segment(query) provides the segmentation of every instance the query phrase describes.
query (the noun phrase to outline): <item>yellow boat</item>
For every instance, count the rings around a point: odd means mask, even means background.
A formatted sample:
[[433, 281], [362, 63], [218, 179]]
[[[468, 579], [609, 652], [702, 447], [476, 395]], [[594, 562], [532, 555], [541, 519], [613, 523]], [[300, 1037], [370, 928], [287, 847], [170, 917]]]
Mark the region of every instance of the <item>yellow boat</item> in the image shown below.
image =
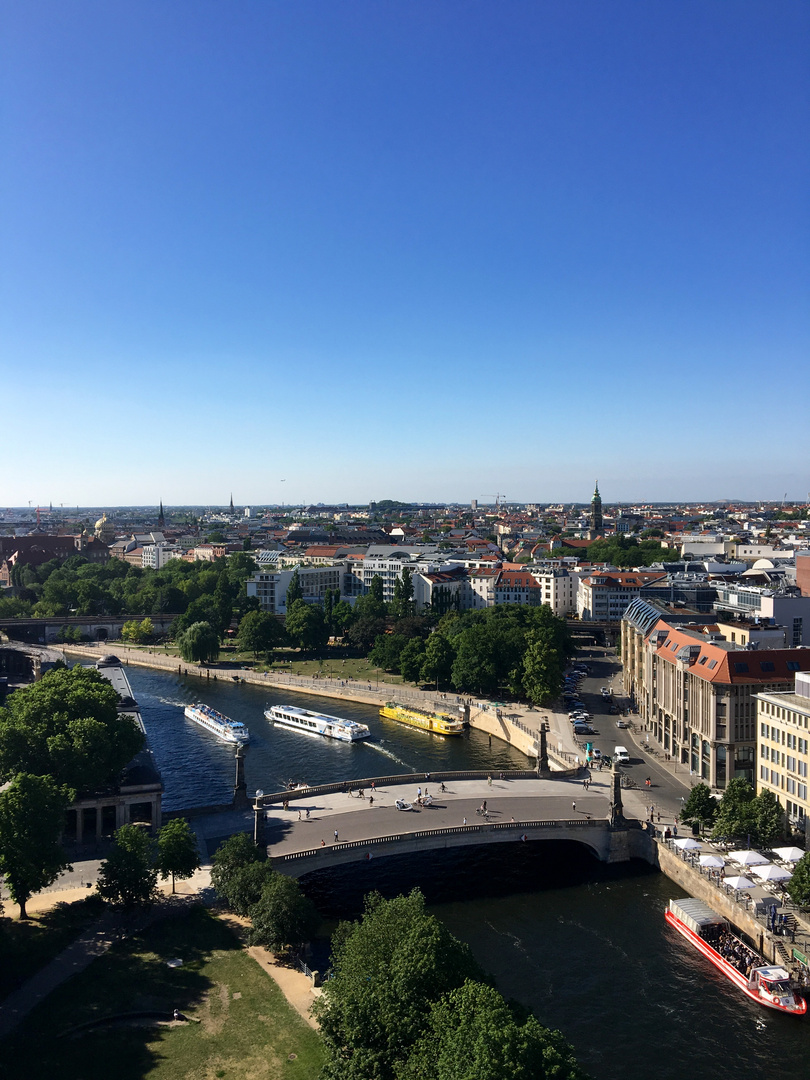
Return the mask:
[[445, 735], [462, 735], [465, 726], [462, 721], [449, 715], [400, 705], [394, 702], [387, 702], [380, 710], [380, 716], [386, 718], [433, 733]]

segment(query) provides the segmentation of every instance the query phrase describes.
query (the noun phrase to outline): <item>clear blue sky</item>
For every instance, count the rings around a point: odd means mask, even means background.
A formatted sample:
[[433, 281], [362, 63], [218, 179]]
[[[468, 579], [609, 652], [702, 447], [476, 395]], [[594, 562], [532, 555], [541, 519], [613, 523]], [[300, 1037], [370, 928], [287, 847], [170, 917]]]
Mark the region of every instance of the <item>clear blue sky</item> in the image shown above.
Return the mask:
[[1, 505], [226, 502], [248, 503], [383, 499], [587, 499], [596, 476], [606, 500], [806, 497], [810, 484], [810, 366], [808, 352], [810, 4], [706, 0], [378, 0], [0, 1], [0, 368], [3, 372]]

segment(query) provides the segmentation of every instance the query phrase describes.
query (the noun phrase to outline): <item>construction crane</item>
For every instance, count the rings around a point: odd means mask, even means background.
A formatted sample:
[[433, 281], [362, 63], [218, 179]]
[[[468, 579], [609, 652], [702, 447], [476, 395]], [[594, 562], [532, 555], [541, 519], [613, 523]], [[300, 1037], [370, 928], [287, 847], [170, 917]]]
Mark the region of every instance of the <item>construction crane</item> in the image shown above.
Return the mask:
[[503, 493], [498, 493], [494, 494], [486, 494], [479, 496], [482, 498], [489, 498], [494, 497], [496, 500], [496, 510], [500, 509], [499, 508], [500, 500], [506, 497]]

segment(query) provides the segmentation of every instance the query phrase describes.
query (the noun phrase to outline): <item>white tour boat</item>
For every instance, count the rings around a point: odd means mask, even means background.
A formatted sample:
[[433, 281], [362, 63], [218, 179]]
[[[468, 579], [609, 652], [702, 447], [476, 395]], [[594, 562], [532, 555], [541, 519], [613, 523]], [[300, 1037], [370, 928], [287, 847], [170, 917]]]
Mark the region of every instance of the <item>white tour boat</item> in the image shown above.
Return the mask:
[[353, 721], [316, 712], [290, 705], [279, 705], [268, 708], [264, 713], [265, 717], [278, 723], [314, 736], [326, 737], [348, 742], [356, 741], [369, 737], [371, 733], [367, 726]]
[[185, 716], [227, 742], [242, 744], [249, 742], [249, 729], [239, 721], [235, 721], [218, 712], [209, 706], [202, 703], [197, 703], [184, 707]]

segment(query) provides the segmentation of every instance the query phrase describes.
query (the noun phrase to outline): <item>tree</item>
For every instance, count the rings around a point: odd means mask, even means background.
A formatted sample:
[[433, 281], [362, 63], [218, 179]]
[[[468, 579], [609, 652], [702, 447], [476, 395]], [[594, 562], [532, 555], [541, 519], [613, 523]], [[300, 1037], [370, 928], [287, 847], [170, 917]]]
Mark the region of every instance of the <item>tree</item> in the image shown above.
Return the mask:
[[58, 784], [81, 791], [95, 790], [115, 781], [123, 768], [143, 746], [144, 738], [131, 716], [117, 711], [118, 696], [109, 682], [96, 670], [77, 666], [71, 669], [62, 666], [49, 672], [38, 682], [11, 695], [6, 708], [0, 711], [0, 779], [9, 779], [19, 772], [52, 776]]
[[270, 653], [275, 646], [281, 643], [285, 636], [284, 631], [279, 622], [269, 613], [258, 611], [250, 611], [242, 619], [238, 627], [237, 642], [238, 648], [242, 651], [252, 651], [256, 660], [260, 652]]
[[220, 844], [212, 858], [211, 882], [215, 890], [224, 897], [228, 897], [232, 879], [236, 873], [245, 867], [263, 861], [263, 854], [247, 833], [236, 833]]
[[438, 686], [447, 684], [450, 680], [455, 653], [452, 646], [445, 636], [439, 632], [434, 632], [427, 641], [424, 650], [424, 660], [419, 673], [419, 679], [424, 683], [434, 683]]
[[418, 682], [425, 659], [426, 646], [424, 641], [420, 638], [411, 638], [401, 652], [399, 661], [400, 671], [404, 679], [410, 682]]
[[469, 981], [432, 1004], [426, 1029], [406, 1061], [396, 1071], [397, 1080], [494, 1080], [545, 1080], [548, 1076], [560, 1080], [587, 1080], [575, 1058], [573, 1049], [558, 1031], [547, 1030], [533, 1015], [522, 1015], [508, 1004], [496, 989], [478, 982]]
[[219, 655], [220, 647], [220, 637], [216, 629], [208, 622], [195, 622], [179, 635], [176, 640], [181, 656], [186, 662], [195, 663], [208, 663], [216, 661]]
[[354, 611], [351, 605], [345, 600], [341, 600], [336, 603], [334, 602], [331, 617], [331, 630], [334, 636], [342, 637], [355, 619]]
[[563, 658], [555, 644], [552, 631], [546, 628], [539, 628], [528, 635], [528, 644], [523, 661], [522, 681], [525, 693], [534, 704], [541, 706], [548, 706], [560, 695], [563, 685]]
[[375, 573], [370, 584], [368, 593], [358, 598], [355, 603], [354, 610], [358, 618], [381, 619], [386, 616], [386, 606], [384, 600], [384, 590], [382, 578]]
[[296, 600], [287, 613], [285, 627], [288, 636], [302, 649], [306, 651], [314, 651], [326, 646], [328, 639], [328, 630], [325, 623], [322, 609], [317, 606], [308, 604], [303, 600]]
[[349, 626], [346, 636], [350, 644], [365, 653], [371, 648], [374, 642], [385, 630], [385, 619], [363, 615]]
[[303, 599], [303, 592], [300, 581], [300, 575], [297, 566], [287, 588], [286, 597], [286, 608], [288, 613], [296, 602]]
[[704, 828], [714, 823], [719, 809], [718, 802], [711, 794], [711, 790], [705, 783], [698, 783], [691, 790], [680, 816], [682, 821], [686, 824], [690, 824], [694, 821], [698, 822]]
[[431, 1003], [468, 980], [483, 977], [467, 945], [457, 940], [434, 916], [427, 914], [422, 893], [417, 890], [387, 901], [377, 894], [368, 895], [360, 923], [341, 924], [332, 939], [332, 965], [334, 974], [315, 1006], [327, 1055], [322, 1080], [394, 1080], [397, 1064], [404, 1061], [425, 1027]]
[[141, 620], [130, 620], [124, 623], [121, 630], [121, 639], [132, 642], [138, 644], [148, 640], [153, 636], [154, 630], [152, 621], [148, 616]]
[[122, 825], [115, 833], [114, 845], [107, 859], [101, 864], [98, 880], [98, 892], [103, 899], [114, 906], [130, 908], [148, 904], [154, 899], [158, 873], [154, 863], [154, 841], [144, 829], [136, 825]]
[[803, 856], [794, 868], [793, 874], [786, 887], [792, 901], [799, 907], [810, 907], [810, 853]]
[[31, 896], [51, 884], [61, 872], [70, 866], [59, 841], [64, 824], [65, 810], [75, 797], [74, 792], [58, 784], [50, 777], [19, 773], [0, 794], [0, 874], [4, 875], [12, 901], [20, 906], [20, 920], [27, 919], [26, 904]]
[[755, 811], [755, 828], [757, 844], [767, 847], [785, 836], [785, 812], [776, 795], [768, 789], [763, 789], [754, 801]]
[[159, 830], [157, 841], [157, 854], [156, 867], [163, 880], [172, 877], [172, 893], [175, 893], [175, 878], [183, 880], [191, 877], [200, 866], [196, 836], [185, 819], [177, 818], [171, 820]]
[[230, 907], [237, 915], [246, 916], [250, 914], [250, 909], [260, 900], [263, 890], [274, 874], [268, 860], [258, 862], [251, 862], [247, 865], [237, 869], [229, 876], [225, 890], [221, 893]]
[[377, 637], [369, 655], [369, 660], [375, 667], [379, 667], [384, 670], [399, 673], [400, 669], [400, 657], [405, 647], [408, 643], [408, 639], [402, 635], [396, 634], [382, 634]]
[[752, 834], [756, 836], [756, 805], [754, 801], [754, 790], [744, 778], [735, 777], [730, 780], [721, 799], [713, 831], [714, 837], [745, 837]]
[[316, 931], [320, 920], [314, 905], [310, 899], [304, 895], [297, 880], [278, 873], [272, 873], [264, 887], [258, 900], [248, 911], [253, 925], [249, 936], [252, 944], [259, 945], [277, 951], [308, 941]]

